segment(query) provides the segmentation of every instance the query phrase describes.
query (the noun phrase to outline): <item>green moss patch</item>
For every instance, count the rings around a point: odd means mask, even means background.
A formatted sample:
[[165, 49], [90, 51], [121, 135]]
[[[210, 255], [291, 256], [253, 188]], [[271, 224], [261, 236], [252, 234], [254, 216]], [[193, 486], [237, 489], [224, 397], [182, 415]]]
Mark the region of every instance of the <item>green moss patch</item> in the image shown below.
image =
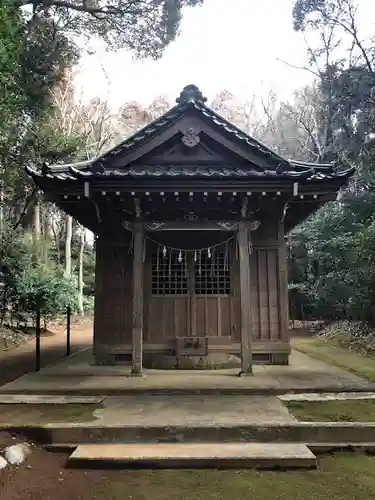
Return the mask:
[[375, 400], [338, 400], [334, 401], [291, 401], [285, 403], [291, 413], [297, 418], [302, 421], [310, 421], [319, 422], [323, 421], [338, 422], [375, 422]]
[[56, 422], [87, 422], [96, 420], [93, 414], [94, 411], [101, 408], [101, 405], [88, 403], [82, 404], [69, 403], [67, 404], [15, 404], [0, 404], [0, 425], [27, 425], [44, 424]]
[[131, 497], [138, 500], [150, 498], [161, 500], [271, 500], [367, 500], [375, 497], [375, 458], [357, 454], [339, 454], [320, 459], [319, 471], [299, 471], [277, 472], [244, 470], [236, 471], [193, 470], [189, 471], [148, 471], [114, 472], [106, 476], [107, 481], [102, 490], [96, 484], [96, 490], [92, 492], [92, 499], [105, 499], [118, 500]]
[[375, 358], [354, 352], [344, 348], [337, 347], [330, 343], [320, 338], [311, 338], [309, 339], [293, 339], [292, 343], [294, 348], [299, 351], [309, 355], [315, 358], [339, 367], [375, 383]]

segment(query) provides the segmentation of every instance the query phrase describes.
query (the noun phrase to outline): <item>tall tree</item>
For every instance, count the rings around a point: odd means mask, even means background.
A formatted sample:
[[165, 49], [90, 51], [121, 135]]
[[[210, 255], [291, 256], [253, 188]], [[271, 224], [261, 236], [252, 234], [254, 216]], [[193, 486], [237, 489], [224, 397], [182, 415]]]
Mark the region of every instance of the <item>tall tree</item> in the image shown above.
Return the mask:
[[264, 141], [274, 146], [279, 153], [287, 158], [291, 158], [308, 161], [319, 162], [323, 155], [323, 139], [320, 125], [321, 109], [320, 94], [316, 83], [299, 89], [294, 92], [293, 100], [280, 103], [279, 107], [273, 115], [267, 114], [268, 119], [264, 131]]
[[22, 215], [31, 212], [25, 209], [31, 198], [35, 200], [31, 186], [24, 173], [24, 165], [39, 162], [40, 145], [45, 153], [46, 147], [54, 141], [53, 136], [47, 139], [44, 124], [44, 116], [50, 101], [50, 89], [62, 76], [66, 67], [75, 61], [76, 53], [74, 48], [63, 34], [55, 32], [53, 24], [47, 19], [42, 20], [36, 25], [27, 24], [25, 17], [14, 6], [13, 0], [7, 0], [0, 6], [0, 61], [1, 65], [0, 106], [1, 131], [0, 136], [0, 181], [3, 185], [4, 213], [12, 218], [16, 226]]
[[375, 103], [373, 98], [375, 82], [375, 57], [373, 40], [363, 37], [357, 20], [358, 4], [355, 0], [295, 0], [293, 12], [294, 29], [303, 32], [308, 43], [307, 48], [311, 71], [316, 75], [320, 101], [320, 132], [323, 158], [333, 159], [337, 151], [344, 150], [351, 156], [358, 156], [358, 142], [371, 135], [374, 122], [370, 115]]
[[[348, 161], [357, 166], [356, 176], [338, 202], [333, 202], [317, 213], [294, 232], [290, 244], [293, 259], [290, 275], [296, 286], [309, 301], [310, 313], [327, 317], [375, 321], [374, 299], [375, 295], [375, 266], [374, 237], [375, 199], [372, 191], [375, 184], [375, 172], [372, 166], [375, 158], [374, 88], [375, 84], [374, 74], [375, 52], [374, 40], [362, 37], [357, 19], [357, 3], [353, 0], [296, 0], [293, 13], [295, 29], [304, 32], [306, 39], [311, 41], [307, 48], [311, 70], [316, 76], [317, 98], [315, 102], [317, 113], [315, 131], [321, 145], [321, 153], [318, 159], [328, 160], [337, 159]], [[315, 35], [310, 38], [312, 29]], [[300, 120], [301, 114], [295, 118]]]
[[33, 20], [53, 19], [57, 28], [73, 34], [100, 37], [110, 48], [127, 48], [140, 57], [148, 57], [159, 58], [167, 44], [175, 38], [179, 31], [183, 7], [202, 5], [203, 0], [115, 0], [111, 2], [102, 2], [94, 0], [14, 0], [14, 4], [20, 7], [28, 6], [33, 9]]

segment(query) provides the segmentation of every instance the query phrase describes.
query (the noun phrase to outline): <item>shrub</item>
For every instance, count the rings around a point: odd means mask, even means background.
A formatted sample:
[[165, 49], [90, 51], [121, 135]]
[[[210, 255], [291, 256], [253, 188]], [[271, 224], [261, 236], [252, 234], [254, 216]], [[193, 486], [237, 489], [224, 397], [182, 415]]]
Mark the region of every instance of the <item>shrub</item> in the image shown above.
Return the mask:
[[30, 267], [32, 262], [30, 249], [26, 243], [25, 239], [20, 233], [5, 226], [0, 236], [0, 272], [1, 294], [1, 321], [2, 323], [10, 304], [10, 298], [14, 294], [14, 290], [20, 276], [26, 268]]
[[340, 322], [336, 322], [324, 329], [320, 336], [321, 338], [334, 344], [335, 345], [346, 348], [355, 350], [367, 354], [375, 355], [375, 329], [368, 324], [363, 322], [358, 322], [342, 321]]
[[83, 304], [86, 317], [87, 316], [89, 316], [93, 314], [94, 310], [94, 306], [95, 300], [94, 296], [86, 296], [86, 294], [83, 298]]
[[53, 268], [49, 268], [45, 265], [34, 265], [36, 267], [26, 268], [18, 278], [15, 284], [11, 298], [12, 308], [20, 312], [32, 315], [39, 309], [45, 325], [53, 318], [65, 312], [68, 305], [75, 305], [76, 301], [76, 289], [74, 281], [65, 277], [60, 270]]

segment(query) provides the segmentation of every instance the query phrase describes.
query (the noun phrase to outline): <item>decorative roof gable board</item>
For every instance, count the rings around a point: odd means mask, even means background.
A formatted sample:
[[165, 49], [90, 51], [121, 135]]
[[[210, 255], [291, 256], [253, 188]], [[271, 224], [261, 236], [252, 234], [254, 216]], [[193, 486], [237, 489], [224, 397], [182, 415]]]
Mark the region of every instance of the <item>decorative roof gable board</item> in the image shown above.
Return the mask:
[[177, 134], [161, 145], [148, 153], [142, 156], [132, 163], [132, 166], [139, 165], [154, 165], [152, 164], [163, 165], [195, 164], [197, 163], [214, 165], [231, 164], [246, 164], [248, 167], [248, 162], [241, 157], [234, 154], [202, 133], [197, 138], [193, 137], [191, 141], [198, 141], [192, 147], [183, 143], [184, 136], [181, 134]]

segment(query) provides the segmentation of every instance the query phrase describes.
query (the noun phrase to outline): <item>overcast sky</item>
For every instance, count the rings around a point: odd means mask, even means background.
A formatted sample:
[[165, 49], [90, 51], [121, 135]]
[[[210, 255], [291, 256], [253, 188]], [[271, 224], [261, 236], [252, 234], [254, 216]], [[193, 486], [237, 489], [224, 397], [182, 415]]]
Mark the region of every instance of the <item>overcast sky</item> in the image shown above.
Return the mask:
[[[292, 6], [295, 0], [205, 0], [203, 7], [185, 9], [181, 36], [167, 48], [162, 60], [134, 62], [131, 55], [125, 51], [109, 54], [99, 50], [95, 55], [82, 57], [80, 77], [77, 81], [77, 88], [83, 87], [85, 101], [97, 95], [105, 98], [108, 86], [102, 68], [103, 66], [111, 82], [110, 95], [110, 105], [116, 107], [128, 100], [136, 100], [145, 104], [158, 95], [165, 94], [174, 100], [186, 84], [195, 83], [209, 99], [217, 92], [225, 88], [244, 100], [255, 95], [267, 94], [270, 88], [282, 98], [288, 98], [293, 90], [308, 82], [311, 76], [308, 72], [292, 68], [278, 59], [294, 65], [306, 65], [306, 50], [302, 36], [292, 30]], [[374, 34], [375, 0], [360, 0], [362, 24]]]

